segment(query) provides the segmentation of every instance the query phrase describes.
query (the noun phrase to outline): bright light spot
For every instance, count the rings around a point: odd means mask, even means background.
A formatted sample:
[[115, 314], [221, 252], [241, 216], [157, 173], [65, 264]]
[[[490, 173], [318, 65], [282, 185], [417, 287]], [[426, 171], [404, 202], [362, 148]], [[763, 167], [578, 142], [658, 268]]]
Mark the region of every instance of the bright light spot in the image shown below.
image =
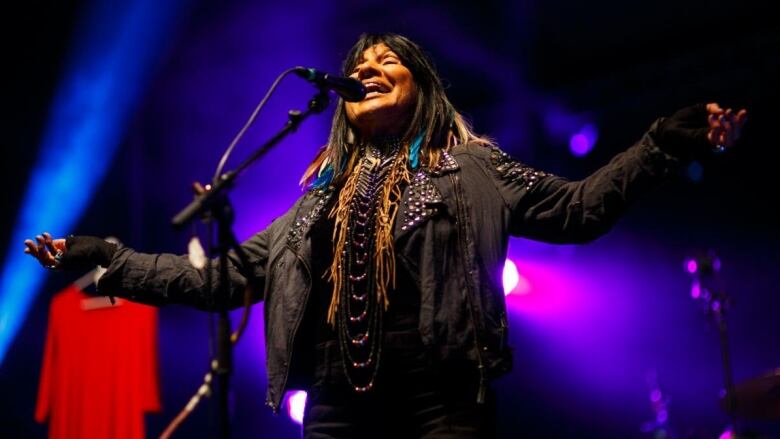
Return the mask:
[[513, 294], [518, 295], [525, 295], [530, 293], [531, 289], [531, 284], [523, 275], [518, 273], [518, 283], [512, 292]]
[[662, 394], [660, 390], [656, 389], [654, 390], [652, 390], [650, 394], [650, 398], [652, 402], [658, 402], [661, 400]]
[[695, 282], [692, 284], [691, 291], [691, 297], [694, 299], [698, 299], [701, 295], [701, 286], [699, 282]]
[[735, 433], [729, 428], [720, 435], [718, 439], [736, 439], [737, 437]]
[[302, 424], [303, 420], [305, 404], [306, 404], [307, 393], [304, 391], [295, 391], [292, 395], [288, 397], [287, 404], [288, 415], [294, 422], [298, 424]]
[[507, 259], [504, 266], [502, 280], [505, 296], [510, 294], [519, 295], [525, 295], [531, 292], [531, 285], [527, 278], [520, 274], [515, 263], [511, 260]]
[[581, 133], [577, 133], [572, 136], [570, 140], [570, 148], [573, 154], [577, 156], [583, 156], [587, 154], [590, 150], [591, 146], [588, 141], [586, 137]]
[[686, 269], [688, 273], [692, 274], [696, 273], [698, 269], [698, 265], [695, 259], [691, 259], [687, 261], [686, 265]]
[[514, 262], [508, 259], [507, 259], [504, 266], [502, 279], [503, 281], [503, 286], [505, 295], [509, 295], [517, 285], [519, 281], [519, 274], [516, 266]]
[[569, 144], [572, 154], [578, 157], [582, 157], [590, 153], [595, 145], [598, 135], [596, 128], [591, 124], [585, 124], [579, 131], [571, 136]]

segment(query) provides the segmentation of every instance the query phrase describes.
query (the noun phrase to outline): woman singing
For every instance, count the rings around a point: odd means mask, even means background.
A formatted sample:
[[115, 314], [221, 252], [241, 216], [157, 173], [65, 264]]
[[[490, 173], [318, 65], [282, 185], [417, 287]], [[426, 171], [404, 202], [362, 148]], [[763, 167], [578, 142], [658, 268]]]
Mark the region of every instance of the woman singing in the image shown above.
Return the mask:
[[[736, 143], [747, 112], [724, 110], [714, 103], [687, 108], [655, 122], [637, 143], [582, 181], [572, 181], [533, 169], [502, 152], [489, 138], [477, 135], [449, 101], [432, 63], [417, 44], [398, 34], [362, 35], [343, 62], [343, 73], [363, 82], [368, 92], [363, 101], [338, 103], [327, 144], [321, 149], [301, 179], [308, 190], [285, 214], [241, 245], [250, 262], [245, 264], [231, 254], [229, 270], [232, 290], [229, 307], [240, 307], [246, 284], [254, 285], [254, 301], [264, 300], [268, 382], [267, 405], [277, 411], [285, 391], [296, 387], [309, 391], [304, 420], [304, 438], [390, 437], [395, 438], [484, 438], [494, 436], [494, 404], [490, 381], [511, 369], [506, 310], [500, 276], [510, 235], [548, 242], [575, 243], [591, 241], [608, 231], [630, 203], [665, 180], [682, 163]], [[141, 253], [91, 237], [53, 238], [47, 233], [25, 242], [27, 251], [50, 269], [79, 269], [99, 264], [109, 268], [99, 283], [99, 293], [156, 305], [175, 303], [212, 310], [219, 268], [213, 263], [211, 276], [191, 266], [186, 256]]]

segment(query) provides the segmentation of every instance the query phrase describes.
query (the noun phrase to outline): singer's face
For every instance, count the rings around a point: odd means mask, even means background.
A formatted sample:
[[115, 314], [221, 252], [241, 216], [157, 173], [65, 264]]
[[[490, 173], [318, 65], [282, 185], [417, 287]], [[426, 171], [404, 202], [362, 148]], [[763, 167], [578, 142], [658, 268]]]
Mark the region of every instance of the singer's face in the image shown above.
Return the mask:
[[399, 57], [390, 48], [383, 44], [377, 44], [366, 50], [350, 76], [361, 81], [367, 89], [366, 97], [361, 102], [349, 102], [345, 103], [348, 120], [359, 130], [360, 136], [364, 138], [387, 135], [398, 134], [405, 130], [415, 99], [415, 84], [410, 70], [403, 65]]

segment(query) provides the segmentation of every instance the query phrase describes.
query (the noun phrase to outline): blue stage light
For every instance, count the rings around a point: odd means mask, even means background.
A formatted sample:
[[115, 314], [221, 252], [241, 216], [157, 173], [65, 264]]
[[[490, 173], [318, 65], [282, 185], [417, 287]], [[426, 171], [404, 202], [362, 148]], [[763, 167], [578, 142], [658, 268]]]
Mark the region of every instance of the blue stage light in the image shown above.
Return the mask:
[[39, 152], [37, 164], [33, 168], [12, 235], [0, 277], [0, 365], [8, 349], [47, 273], [31, 258], [23, 254], [23, 241], [47, 230], [58, 237], [69, 232], [79, 219], [110, 165], [123, 133], [128, 118], [165, 41], [175, 27], [176, 20], [186, 0], [159, 2], [150, 0], [120, 3], [93, 2], [86, 6], [66, 67], [53, 102]]

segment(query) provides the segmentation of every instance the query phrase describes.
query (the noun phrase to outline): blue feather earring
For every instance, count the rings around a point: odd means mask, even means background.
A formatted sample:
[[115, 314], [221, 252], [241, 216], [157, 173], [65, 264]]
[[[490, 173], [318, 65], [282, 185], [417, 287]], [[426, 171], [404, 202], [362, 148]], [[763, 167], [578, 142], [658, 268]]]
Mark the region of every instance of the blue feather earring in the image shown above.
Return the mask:
[[413, 170], [418, 168], [419, 164], [419, 154], [424, 136], [425, 132], [421, 131], [413, 140], [411, 144], [410, 143], [409, 154], [410, 166]]

